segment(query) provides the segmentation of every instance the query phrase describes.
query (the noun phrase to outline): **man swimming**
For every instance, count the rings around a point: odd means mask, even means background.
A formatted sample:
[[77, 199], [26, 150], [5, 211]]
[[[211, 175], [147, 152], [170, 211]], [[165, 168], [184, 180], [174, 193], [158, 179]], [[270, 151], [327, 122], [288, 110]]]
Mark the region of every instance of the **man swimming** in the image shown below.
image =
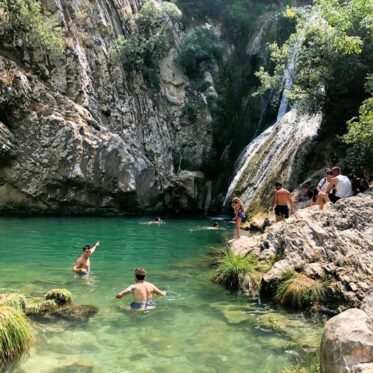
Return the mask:
[[167, 292], [159, 290], [154, 284], [144, 281], [146, 274], [145, 268], [136, 268], [134, 272], [136, 283], [121, 291], [115, 297], [119, 299], [131, 293], [132, 293], [134, 300], [130, 305], [131, 309], [141, 310], [152, 309], [157, 305], [152, 300], [152, 295], [155, 294], [164, 297]]
[[294, 204], [292, 200], [290, 192], [288, 190], [284, 189], [281, 183], [277, 182], [276, 184], [275, 182], [275, 193], [274, 198], [272, 204], [272, 210], [274, 210], [276, 218], [276, 222], [280, 221], [284, 218], [288, 218], [289, 216], [289, 211], [288, 204], [289, 202], [291, 214], [292, 213], [294, 213]]
[[95, 251], [96, 249], [100, 244], [98, 240], [95, 245], [92, 247], [89, 245], [85, 245], [83, 248], [83, 253], [76, 261], [73, 267], [72, 271], [81, 275], [88, 275], [90, 271], [90, 257]]

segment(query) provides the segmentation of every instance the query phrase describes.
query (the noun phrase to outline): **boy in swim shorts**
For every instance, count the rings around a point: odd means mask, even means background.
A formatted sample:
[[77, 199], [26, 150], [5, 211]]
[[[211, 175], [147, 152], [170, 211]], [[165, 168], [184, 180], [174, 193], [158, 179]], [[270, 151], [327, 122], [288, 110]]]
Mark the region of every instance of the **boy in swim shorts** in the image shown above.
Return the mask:
[[134, 300], [130, 305], [131, 309], [142, 310], [151, 309], [155, 307], [156, 305], [152, 298], [153, 294], [155, 294], [164, 297], [167, 292], [159, 290], [154, 284], [145, 281], [146, 272], [144, 268], [136, 268], [134, 272], [136, 282], [132, 285], [118, 293], [115, 297], [119, 299], [131, 293], [132, 293]]

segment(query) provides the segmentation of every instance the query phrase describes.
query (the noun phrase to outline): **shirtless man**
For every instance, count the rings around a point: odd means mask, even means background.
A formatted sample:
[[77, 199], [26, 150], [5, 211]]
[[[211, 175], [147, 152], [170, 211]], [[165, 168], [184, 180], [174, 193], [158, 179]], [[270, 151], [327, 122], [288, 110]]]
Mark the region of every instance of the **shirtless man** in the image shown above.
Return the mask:
[[95, 251], [96, 249], [100, 244], [98, 240], [95, 245], [92, 247], [89, 245], [85, 245], [83, 248], [83, 253], [76, 261], [73, 267], [72, 271], [81, 275], [88, 275], [90, 271], [90, 257]]
[[119, 299], [131, 293], [132, 293], [134, 300], [130, 305], [131, 309], [141, 310], [152, 309], [157, 305], [152, 300], [152, 295], [155, 294], [164, 297], [167, 292], [159, 290], [154, 284], [144, 281], [146, 275], [146, 271], [142, 268], [137, 268], [134, 272], [136, 283], [130, 286], [117, 294], [115, 297]]
[[275, 212], [276, 219], [276, 223], [280, 221], [284, 218], [288, 218], [289, 217], [289, 213], [288, 202], [290, 206], [290, 211], [293, 215], [294, 211], [294, 204], [293, 202], [289, 191], [283, 188], [281, 183], [277, 182], [276, 184], [275, 182], [275, 193], [271, 209]]

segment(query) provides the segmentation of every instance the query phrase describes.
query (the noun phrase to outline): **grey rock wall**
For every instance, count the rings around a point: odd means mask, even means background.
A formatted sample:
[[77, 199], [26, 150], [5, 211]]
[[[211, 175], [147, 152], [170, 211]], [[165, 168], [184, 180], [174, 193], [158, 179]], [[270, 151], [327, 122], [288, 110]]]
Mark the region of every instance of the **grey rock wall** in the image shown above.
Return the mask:
[[[159, 66], [160, 86], [158, 90], [149, 88], [140, 74], [130, 73], [124, 69], [121, 61], [113, 61], [108, 54], [117, 36], [131, 33], [131, 16], [141, 7], [141, 1], [127, 0], [72, 0], [62, 1], [46, 0], [47, 15], [58, 19], [63, 28], [67, 49], [61, 58], [54, 59], [37, 48], [20, 52], [13, 44], [0, 47], [0, 105], [2, 110], [0, 132], [0, 206], [17, 205], [58, 208], [62, 206], [113, 207], [128, 210], [151, 207], [160, 201], [168, 204], [168, 208], [193, 209], [203, 205], [202, 198], [205, 181], [200, 171], [204, 160], [212, 149], [212, 135], [211, 120], [203, 95], [192, 90], [188, 81], [174, 61], [180, 40], [176, 40]], [[198, 109], [195, 123], [190, 123], [183, 115], [184, 106], [192, 97]], [[187, 166], [193, 176], [185, 189], [179, 177], [183, 158], [188, 160]], [[175, 26], [175, 40], [181, 36], [180, 30]], [[197, 190], [190, 194], [190, 183], [194, 183]]]

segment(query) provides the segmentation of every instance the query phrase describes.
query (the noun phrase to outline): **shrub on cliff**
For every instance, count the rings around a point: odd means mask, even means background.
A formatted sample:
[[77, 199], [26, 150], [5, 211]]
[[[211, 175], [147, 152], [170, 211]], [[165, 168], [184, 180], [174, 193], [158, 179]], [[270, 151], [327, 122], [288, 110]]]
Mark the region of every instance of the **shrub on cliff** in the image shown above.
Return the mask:
[[201, 73], [212, 68], [215, 63], [221, 60], [223, 53], [223, 48], [218, 31], [214, 27], [209, 24], [196, 27], [194, 31], [188, 36], [187, 36], [182, 45], [178, 57], [178, 61], [185, 70], [188, 76], [192, 78], [200, 77]]
[[354, 118], [348, 122], [348, 132], [343, 137], [343, 141], [352, 147], [348, 149], [347, 156], [347, 161], [351, 169], [361, 170], [367, 180], [371, 180], [373, 173], [373, 97], [372, 97], [364, 101], [359, 111], [359, 119]]
[[63, 52], [64, 48], [64, 44], [58, 23], [54, 18], [46, 18], [43, 14], [43, 10], [41, 2], [37, 0], [0, 0], [0, 38], [8, 44], [15, 43], [18, 45], [18, 39], [22, 40], [22, 46], [35, 48], [36, 47], [45, 48], [54, 54], [59, 54]]
[[154, 0], [147, 0], [142, 6], [139, 12], [133, 19], [135, 26], [131, 34], [127, 37], [122, 36], [118, 38], [110, 52], [112, 58], [122, 58], [126, 69], [142, 72], [144, 79], [153, 85], [157, 85], [157, 81], [153, 81], [155, 74], [155, 69], [159, 60], [166, 52], [172, 44], [172, 23], [180, 19], [182, 14], [175, 4], [168, 2], [159, 3]]
[[23, 353], [28, 352], [31, 345], [32, 339], [31, 328], [26, 318], [22, 312], [15, 309], [15, 308], [7, 306], [0, 306], [0, 370], [7, 364], [20, 357]]

